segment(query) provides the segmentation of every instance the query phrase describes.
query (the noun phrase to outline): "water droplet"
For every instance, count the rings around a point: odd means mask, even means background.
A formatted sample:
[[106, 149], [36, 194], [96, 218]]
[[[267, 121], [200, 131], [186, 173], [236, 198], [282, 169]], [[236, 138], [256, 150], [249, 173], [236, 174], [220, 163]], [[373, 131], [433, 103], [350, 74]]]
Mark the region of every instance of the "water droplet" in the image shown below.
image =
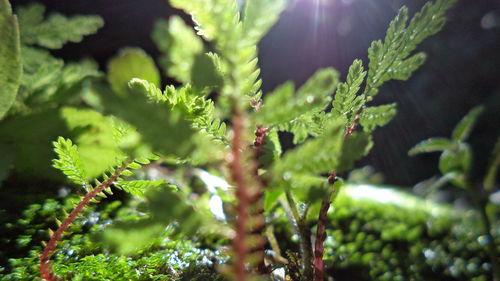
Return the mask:
[[428, 259], [434, 259], [436, 256], [436, 254], [434, 250], [430, 249], [425, 249], [423, 252], [424, 256]]
[[488, 236], [486, 235], [482, 235], [478, 237], [477, 240], [479, 244], [484, 245], [489, 244], [490, 242], [490, 240]]
[[458, 271], [457, 267], [453, 266], [449, 266], [448, 269], [451, 275], [455, 277], [459, 275], [460, 272]]
[[286, 181], [290, 180], [292, 176], [292, 173], [290, 172], [285, 172], [283, 176], [283, 179]]
[[309, 103], [315, 102], [314, 101], [314, 97], [312, 96], [307, 96], [306, 98], [306, 102]]

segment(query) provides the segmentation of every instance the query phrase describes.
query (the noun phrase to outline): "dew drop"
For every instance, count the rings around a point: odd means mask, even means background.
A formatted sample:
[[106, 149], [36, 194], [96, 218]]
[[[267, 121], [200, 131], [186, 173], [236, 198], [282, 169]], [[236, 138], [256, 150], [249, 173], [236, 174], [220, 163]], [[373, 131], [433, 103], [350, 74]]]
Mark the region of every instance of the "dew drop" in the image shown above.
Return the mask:
[[488, 236], [486, 235], [482, 235], [478, 237], [477, 240], [479, 244], [484, 245], [489, 244], [490, 242], [490, 240]]

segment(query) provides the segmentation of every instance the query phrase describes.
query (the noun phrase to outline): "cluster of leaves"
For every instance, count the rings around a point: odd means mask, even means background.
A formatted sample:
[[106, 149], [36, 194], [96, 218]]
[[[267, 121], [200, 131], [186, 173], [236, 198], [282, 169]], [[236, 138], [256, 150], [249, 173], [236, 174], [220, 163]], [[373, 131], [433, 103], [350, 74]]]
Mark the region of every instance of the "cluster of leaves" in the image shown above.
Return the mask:
[[[114, 221], [129, 222], [136, 220], [142, 216], [136, 205], [141, 202], [131, 202], [126, 206], [122, 206], [118, 200], [112, 203], [99, 205], [102, 207], [90, 206], [84, 212], [80, 222], [71, 226], [71, 234], [63, 243], [61, 251], [54, 256], [54, 271], [65, 280], [196, 280], [196, 278], [207, 278], [199, 280], [221, 280], [214, 271], [214, 264], [223, 256], [219, 253], [199, 247], [193, 242], [180, 239], [172, 240], [166, 237], [167, 233], [162, 233], [153, 239], [144, 252], [129, 257], [111, 253], [103, 253], [101, 240], [97, 239], [106, 225]], [[56, 225], [56, 220], [63, 220], [67, 214], [80, 199], [76, 196], [69, 196], [61, 203], [51, 199], [46, 200], [43, 204], [33, 204], [29, 206], [17, 222], [9, 222], [6, 230], [18, 232], [18, 238], [9, 245], [9, 249], [17, 248], [20, 253], [10, 256], [10, 267], [3, 273], [2, 280], [36, 280], [39, 276], [39, 255], [41, 248], [41, 242], [49, 236], [47, 229]]]
[[472, 183], [470, 170], [473, 162], [472, 151], [469, 144], [465, 142], [469, 136], [479, 116], [485, 108], [482, 106], [478, 106], [474, 108], [457, 124], [452, 133], [451, 139], [443, 138], [431, 138], [423, 141], [418, 144], [409, 151], [410, 156], [415, 154], [442, 151], [439, 162], [439, 170], [443, 175], [429, 186], [430, 192], [434, 191], [449, 182], [458, 187], [464, 189], [478, 212], [481, 229], [485, 236], [486, 242], [484, 243], [490, 258], [494, 279], [500, 278], [500, 263], [498, 260], [498, 245], [495, 240], [497, 213], [490, 210], [494, 209], [489, 198], [489, 196], [495, 192], [494, 186], [500, 164], [500, 140], [497, 141], [492, 153], [491, 165], [485, 174], [481, 190], [476, 189]]
[[[328, 237], [325, 244], [326, 252], [327, 271], [343, 280], [344, 273], [350, 276], [345, 280], [352, 280], [354, 271], [356, 280], [477, 280], [489, 280], [489, 262], [483, 246], [484, 242], [477, 230], [476, 221], [468, 217], [470, 213], [452, 210], [450, 206], [431, 204], [414, 196], [391, 190], [393, 201], [383, 204], [375, 200], [382, 194], [387, 195], [388, 190], [371, 186], [370, 192], [359, 193], [356, 186], [348, 186], [337, 197], [334, 212], [329, 214]], [[90, 207], [83, 216], [99, 217], [98, 221], [76, 224], [72, 228], [73, 234], [64, 243], [61, 251], [54, 256], [54, 267], [59, 276], [69, 280], [112, 280], [118, 276], [126, 276], [128, 280], [199, 280], [222, 280], [210, 263], [204, 265], [204, 261], [223, 262], [221, 253], [199, 248], [183, 240], [165, 240], [166, 233], [159, 235], [152, 244], [139, 253], [127, 257], [108, 253], [102, 253], [101, 245], [93, 236], [99, 237], [103, 227], [112, 221], [133, 220], [140, 214], [132, 202], [129, 207], [119, 207], [120, 203], [116, 201], [101, 211]], [[54, 214], [60, 219], [65, 218], [61, 208], [69, 211], [78, 198], [70, 197], [65, 200], [66, 204], [62, 205], [51, 199], [43, 204], [34, 204], [25, 212], [23, 218], [10, 227], [27, 231], [16, 240], [19, 248], [32, 249], [29, 257], [22, 257], [10, 260], [14, 271], [2, 277], [6, 280], [34, 280], [38, 275], [39, 242], [48, 235], [46, 228], [50, 226], [49, 221], [55, 221]], [[275, 218], [275, 235], [279, 238], [281, 246], [293, 249], [292, 233], [284, 216]], [[84, 235], [81, 228], [91, 225], [90, 232]], [[25, 243], [31, 237], [36, 240]]]
[[[171, 0], [169, 4], [191, 15], [195, 24], [195, 31], [178, 17], [156, 23], [153, 37], [161, 52], [160, 63], [165, 73], [182, 84], [161, 89], [161, 75], [152, 58], [138, 48], [124, 48], [108, 63], [107, 75], [101, 75], [91, 61], [69, 65], [51, 56], [46, 49], [57, 49], [67, 42], [76, 42], [93, 33], [102, 25], [102, 20], [92, 16], [64, 17], [55, 13], [44, 20], [44, 8], [36, 4], [18, 9], [20, 36], [7, 2], [1, 4], [9, 8], [2, 16], [0, 26], [7, 26], [8, 35], [0, 34], [20, 50], [12, 56], [0, 48], [0, 57], [10, 58], [9, 63], [23, 70], [23, 78], [0, 75], [0, 79], [10, 81], [9, 95], [17, 96], [16, 101], [5, 105], [9, 118], [0, 124], [0, 152], [6, 156], [0, 161], [4, 176], [11, 172], [7, 167], [15, 166], [14, 172], [27, 176], [39, 167], [47, 167], [54, 155], [48, 150], [53, 140], [57, 158], [52, 165], [64, 173], [71, 184], [85, 188], [86, 194], [65, 222], [71, 223], [81, 209], [98, 196], [107, 197], [116, 188], [143, 199], [140, 209], [145, 215], [128, 221], [116, 222], [101, 232], [100, 239], [113, 253], [132, 254], [152, 246], [151, 241], [167, 232], [171, 237], [180, 234], [190, 237], [198, 233], [228, 230], [227, 225], [215, 221], [196, 200], [191, 200], [186, 187], [166, 179], [130, 178], [145, 165], [173, 164], [180, 171], [188, 165], [203, 166], [229, 179], [236, 189], [235, 195], [225, 195], [227, 203], [236, 201], [236, 214], [227, 211], [228, 220], [236, 222], [236, 231], [226, 231], [226, 237], [234, 236], [233, 257], [236, 268], [225, 272], [239, 280], [248, 280], [246, 269], [254, 267], [256, 256], [251, 255], [258, 248], [264, 221], [260, 216], [265, 211], [269, 214], [290, 208], [301, 231], [303, 265], [299, 271], [305, 281], [312, 279], [305, 251], [312, 246], [307, 235], [311, 229], [304, 221], [311, 216], [317, 216], [319, 203], [326, 198], [327, 211], [332, 187], [338, 193], [343, 181], [339, 179], [328, 180], [322, 175], [333, 172], [342, 173], [353, 168], [355, 162], [367, 154], [373, 145], [371, 135], [373, 130], [388, 123], [396, 114], [396, 104], [368, 106], [384, 82], [394, 79], [405, 80], [425, 61], [422, 53], [413, 54], [418, 44], [441, 29], [445, 20], [444, 14], [454, 4], [455, 0], [438, 0], [428, 3], [409, 20], [407, 8], [402, 8], [391, 23], [384, 39], [373, 42], [368, 51], [369, 62], [366, 71], [361, 60], [354, 60], [343, 83], [334, 68], [321, 69], [299, 88], [289, 81], [262, 97], [260, 71], [257, 63], [257, 44], [278, 19], [285, 6], [285, 0], [246, 0], [240, 11], [237, 1], [215, 0]], [[62, 260], [58, 255], [54, 271], [64, 277], [76, 272], [79, 267], [105, 274], [100, 266], [102, 259], [113, 259], [117, 274], [135, 280], [137, 273], [125, 272], [126, 257], [97, 255], [81, 259], [73, 266], [56, 265]], [[284, 131], [293, 134], [296, 147], [283, 153], [278, 133]], [[149, 258], [157, 266], [159, 255], [133, 262], [142, 267]], [[47, 168], [44, 178], [55, 170]], [[88, 279], [87, 275], [70, 277]], [[252, 131], [258, 133], [254, 143]], [[360, 124], [364, 130], [355, 132]], [[46, 248], [44, 254], [53, 250]]]

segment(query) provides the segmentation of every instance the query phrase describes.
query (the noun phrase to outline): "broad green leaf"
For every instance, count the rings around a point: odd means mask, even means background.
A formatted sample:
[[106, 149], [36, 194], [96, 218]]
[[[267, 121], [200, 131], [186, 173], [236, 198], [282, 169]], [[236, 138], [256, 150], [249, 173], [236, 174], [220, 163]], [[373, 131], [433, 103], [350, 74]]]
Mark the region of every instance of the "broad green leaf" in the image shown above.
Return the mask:
[[163, 55], [160, 60], [162, 66], [166, 71], [167, 75], [174, 78], [180, 82], [187, 83], [192, 81], [191, 72], [195, 61], [195, 57], [203, 51], [203, 41], [197, 36], [192, 28], [184, 23], [184, 22], [179, 16], [174, 16], [169, 19], [168, 24], [164, 21], [159, 21], [155, 24], [155, 28], [153, 32], [153, 38], [159, 48], [163, 53]]
[[450, 172], [457, 172], [467, 174], [469, 171], [472, 159], [471, 149], [468, 145], [464, 143], [460, 143], [456, 148], [452, 149], [448, 149], [444, 150], [440, 157], [439, 164], [439, 168], [442, 174], [446, 174]]
[[276, 121], [285, 120], [290, 118], [288, 110], [283, 110], [284, 105], [290, 104], [293, 100], [295, 88], [294, 83], [289, 81], [279, 86], [272, 92], [267, 94], [264, 99], [264, 104], [262, 108], [254, 115], [257, 120], [263, 124], [271, 124]]
[[167, 87], [165, 91], [163, 92], [151, 83], [140, 79], [135, 78], [130, 81], [129, 86], [137, 93], [141, 93], [147, 96], [149, 100], [153, 102], [166, 104], [172, 110], [182, 112], [186, 121], [191, 122], [191, 127], [202, 133], [207, 135], [215, 141], [227, 144], [226, 133], [226, 127], [225, 123], [216, 118], [214, 113], [215, 109], [213, 102], [207, 99], [195, 89], [188, 85], [181, 88], [176, 89], [172, 86]]
[[221, 74], [217, 70], [217, 68], [212, 59], [207, 53], [201, 53], [196, 56], [191, 71], [191, 82], [194, 87], [203, 91], [204, 94], [208, 94], [212, 91], [221, 87], [223, 83]]
[[[176, 108], [169, 108], [163, 104], [157, 104], [149, 102], [142, 92], [136, 91], [129, 91], [129, 96], [119, 96], [103, 87], [103, 99], [102, 101], [105, 109], [110, 113], [126, 122], [136, 129], [140, 137], [129, 143], [128, 152], [134, 157], [144, 156], [153, 152], [178, 157], [186, 157], [194, 150], [195, 132], [191, 127], [182, 109]], [[159, 124], [161, 124], [161, 129], [158, 129]], [[136, 79], [133, 81], [142, 81]], [[134, 90], [138, 88], [133, 87]]]
[[329, 187], [327, 178], [309, 174], [307, 173], [299, 173], [288, 174], [281, 183], [282, 185], [282, 189], [288, 189], [292, 194], [294, 198], [301, 202], [306, 203], [309, 205], [321, 201], [324, 197], [327, 192], [327, 188]]
[[143, 50], [136, 48], [125, 48], [120, 51], [118, 55], [111, 59], [108, 64], [108, 70], [107, 79], [111, 85], [112, 88], [118, 95], [125, 96], [130, 92], [128, 85], [129, 81], [134, 78], [138, 78], [146, 80], [158, 87], [160, 86], [160, 75], [153, 61]]
[[484, 110], [484, 106], [477, 106], [472, 109], [472, 111], [471, 109], [467, 115], [463, 117], [461, 121], [457, 124], [452, 133], [452, 139], [455, 141], [464, 141], [470, 134], [475, 124], [477, 119], [479, 116]]
[[55, 109], [51, 109], [28, 115], [16, 116], [0, 123], [0, 147], [11, 152], [4, 157], [10, 157], [13, 167], [12, 172], [18, 173], [26, 177], [36, 178], [63, 179], [62, 174], [52, 167], [51, 162], [56, 156], [53, 151], [52, 142], [60, 136], [70, 137], [64, 122], [60, 115], [59, 111]]
[[164, 233], [167, 226], [175, 223], [175, 232], [170, 235], [180, 234], [185, 235], [182, 237], [190, 236], [197, 232], [201, 227], [209, 222], [207, 217], [202, 216], [196, 212], [192, 206], [186, 203], [187, 199], [180, 193], [176, 193], [164, 182], [163, 187], [157, 188], [152, 188], [145, 194], [146, 198], [146, 204], [141, 208], [150, 215], [142, 220], [123, 222], [118, 222], [108, 227], [102, 234], [102, 239], [106, 246], [121, 254], [131, 254], [145, 248], [153, 242], [155, 238], [159, 237]]
[[0, 121], [12, 105], [16, 97], [19, 87], [22, 70], [20, 54], [20, 38], [17, 18], [12, 13], [11, 7], [8, 0], [0, 0], [0, 72]]
[[260, 40], [275, 23], [278, 19], [280, 14], [285, 7], [286, 1], [284, 0], [246, 0], [245, 3], [243, 18], [242, 24], [243, 24], [243, 34], [244, 41], [248, 44], [257, 44]]
[[496, 143], [494, 148], [492, 152], [492, 158], [488, 169], [483, 182], [484, 188], [489, 191], [492, 191], [494, 187], [496, 181], [497, 175], [498, 170], [500, 166], [500, 138], [499, 138]]
[[328, 126], [324, 135], [315, 139], [308, 140], [298, 147], [285, 153], [281, 159], [274, 164], [273, 169], [273, 176], [286, 178], [298, 173], [303, 174], [319, 174], [335, 170], [339, 167], [340, 159], [342, 152], [342, 146], [344, 138], [344, 128], [343, 123], [337, 120], [333, 120]]
[[52, 142], [60, 136], [71, 139], [78, 148], [81, 163], [87, 180], [100, 176], [111, 166], [115, 166], [118, 161], [123, 157], [117, 141], [114, 135], [114, 123], [112, 119], [90, 109], [81, 109], [69, 107], [58, 109], [45, 110], [37, 113], [14, 117], [0, 123], [0, 146], [12, 152], [11, 158], [14, 168], [14, 172], [30, 177], [39, 178], [45, 178], [61, 180], [61, 173], [52, 167], [52, 159], [56, 158], [53, 148]]
[[268, 167], [273, 163], [278, 160], [282, 152], [282, 150], [279, 139], [278, 134], [276, 130], [272, 130], [267, 132], [264, 138], [264, 144], [262, 148], [260, 158], [259, 156], [259, 161], [263, 168]]
[[428, 139], [423, 141], [414, 146], [413, 148], [409, 150], [408, 155], [413, 156], [422, 153], [441, 151], [454, 148], [456, 144], [455, 144], [448, 139], [444, 138], [430, 138]]
[[365, 131], [370, 132], [374, 130], [378, 126], [383, 126], [390, 122], [395, 116], [397, 112], [395, 103], [384, 105], [378, 106], [368, 107], [364, 109], [360, 117], [360, 123], [363, 127]]
[[[341, 154], [338, 166], [334, 171], [341, 172], [347, 171], [353, 168], [355, 161], [360, 159], [368, 154], [373, 145], [372, 139], [370, 134], [363, 132], [354, 132], [353, 134], [345, 139], [343, 143]], [[333, 169], [329, 171], [333, 171]]]
[[22, 42], [26, 44], [35, 44], [39, 46], [51, 49], [59, 49], [68, 42], [80, 42], [84, 36], [94, 34], [97, 30], [103, 26], [104, 22], [99, 16], [78, 16], [66, 17], [60, 14], [56, 13], [51, 14], [45, 21], [44, 19], [45, 7], [40, 4], [32, 4], [25, 7], [21, 7], [18, 11]]
[[68, 128], [74, 142], [78, 145], [78, 149], [82, 165], [86, 172], [87, 180], [98, 177], [110, 167], [119, 165], [123, 159], [124, 155], [120, 149], [118, 140], [114, 137], [113, 128], [114, 123], [110, 117], [106, 117], [96, 111], [89, 109], [84, 109], [69, 107], [63, 107], [60, 112], [61, 116], [65, 122], [67, 128]]
[[53, 166], [61, 171], [66, 175], [69, 180], [78, 185], [83, 186], [87, 185], [87, 176], [80, 159], [80, 155], [78, 151], [78, 147], [72, 143], [71, 139], [64, 139], [63, 137], [59, 137], [57, 141], [53, 142], [54, 150], [58, 154], [58, 159], [53, 159]]
[[282, 188], [274, 187], [272, 188], [266, 188], [264, 198], [264, 210], [266, 211], [270, 211], [278, 202], [279, 197], [283, 194], [284, 194], [284, 192]]

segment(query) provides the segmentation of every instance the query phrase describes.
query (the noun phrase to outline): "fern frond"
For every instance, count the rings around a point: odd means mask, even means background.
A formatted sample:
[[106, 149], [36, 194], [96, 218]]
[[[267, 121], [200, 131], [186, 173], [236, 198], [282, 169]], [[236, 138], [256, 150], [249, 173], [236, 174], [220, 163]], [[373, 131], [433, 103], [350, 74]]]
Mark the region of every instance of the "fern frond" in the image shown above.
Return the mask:
[[383, 126], [390, 122], [393, 119], [397, 112], [395, 103], [384, 105], [378, 106], [368, 107], [364, 109], [360, 116], [360, 123], [363, 127], [366, 132], [371, 132], [378, 126]]
[[87, 186], [87, 180], [86, 172], [83, 167], [78, 150], [77, 145], [74, 145], [70, 139], [66, 139], [60, 136], [57, 141], [53, 142], [54, 150], [58, 154], [58, 159], [53, 159], [53, 166], [63, 172], [71, 182], [81, 186]]
[[202, 36], [209, 41], [217, 41], [217, 45], [222, 49], [226, 48], [235, 43], [235, 39], [239, 37], [237, 33], [241, 31], [239, 19], [240, 19], [240, 15], [236, 1], [230, 0], [169, 0], [170, 4], [174, 7], [182, 10], [191, 15], [195, 24], [198, 35]]
[[293, 143], [298, 144], [303, 142], [310, 136], [316, 137], [321, 135], [324, 131], [326, 122], [330, 116], [324, 112], [320, 112], [316, 114], [305, 114], [289, 122], [280, 124], [276, 126], [276, 130], [289, 132], [293, 134]]
[[191, 27], [185, 24], [181, 18], [177, 16], [174, 16], [169, 19], [168, 23], [165, 21], [159, 21], [155, 24], [155, 28], [153, 32], [153, 38], [163, 55], [160, 59], [160, 63], [166, 71], [167, 75], [174, 78], [180, 82], [187, 83], [191, 83], [192, 81], [191, 72], [197, 55], [203, 52], [203, 42], [195, 33]]
[[416, 13], [408, 25], [408, 9], [404, 7], [400, 9], [397, 16], [391, 22], [384, 41], [378, 40], [373, 42], [368, 51], [368, 56], [370, 61], [366, 87], [364, 93], [368, 95], [376, 95], [380, 86], [385, 82], [392, 79], [403, 80], [408, 79], [411, 74], [422, 65], [425, 60], [425, 55], [421, 53], [408, 57], [422, 41], [428, 37], [438, 32], [443, 27], [445, 20], [445, 12], [454, 4], [456, 0], [437, 0], [434, 2], [429, 2], [424, 5], [420, 12]]
[[334, 118], [340, 118], [346, 120], [346, 126], [354, 121], [355, 116], [366, 102], [366, 97], [363, 95], [357, 95], [366, 75], [361, 60], [355, 60], [350, 67], [347, 76], [346, 82], [339, 83], [337, 90], [334, 97], [332, 113]]
[[58, 49], [68, 42], [80, 42], [84, 36], [94, 34], [97, 30], [103, 26], [103, 20], [97, 16], [80, 16], [66, 17], [60, 14], [56, 13], [51, 14], [48, 18], [44, 20], [45, 9], [43, 5], [37, 4], [32, 4], [26, 7], [20, 7], [17, 12], [19, 19], [21, 34], [21, 39], [24, 44], [32, 44], [51, 49]]
[[298, 91], [296, 95], [293, 94], [294, 90], [293, 83], [289, 82], [279, 87], [265, 98], [263, 108], [255, 113], [255, 122], [267, 127], [278, 126], [284, 123], [290, 122], [304, 115], [318, 112], [324, 109], [331, 100], [330, 95], [334, 90], [337, 84], [338, 78], [338, 73], [330, 67], [316, 72]]
[[205, 133], [213, 139], [221, 142], [227, 145], [226, 128], [226, 124], [215, 117], [215, 107], [212, 101], [207, 99], [201, 94], [190, 86], [189, 84], [181, 88], [177, 89], [172, 86], [168, 86], [163, 92], [153, 84], [145, 80], [139, 79], [132, 79], [128, 85], [134, 90], [145, 94], [149, 100], [158, 103], [166, 103], [170, 109], [176, 108], [181, 110], [184, 114], [185, 119], [191, 123], [191, 126], [201, 132]]
[[295, 149], [285, 153], [281, 159], [274, 164], [273, 169], [273, 173], [278, 177], [284, 176], [282, 177], [286, 178], [296, 173], [307, 174], [318, 174], [338, 169], [339, 157], [341, 153], [344, 131], [344, 123], [334, 119], [329, 125], [325, 133], [321, 136], [307, 141]]
[[114, 185], [118, 188], [122, 190], [135, 196], [143, 196], [146, 191], [151, 188], [161, 187], [167, 183], [163, 180], [136, 180], [128, 181], [120, 180]]
[[247, 44], [252, 45], [257, 44], [260, 40], [275, 23], [278, 19], [285, 6], [286, 0], [247, 0], [245, 4], [242, 23], [243, 31], [243, 37]]

